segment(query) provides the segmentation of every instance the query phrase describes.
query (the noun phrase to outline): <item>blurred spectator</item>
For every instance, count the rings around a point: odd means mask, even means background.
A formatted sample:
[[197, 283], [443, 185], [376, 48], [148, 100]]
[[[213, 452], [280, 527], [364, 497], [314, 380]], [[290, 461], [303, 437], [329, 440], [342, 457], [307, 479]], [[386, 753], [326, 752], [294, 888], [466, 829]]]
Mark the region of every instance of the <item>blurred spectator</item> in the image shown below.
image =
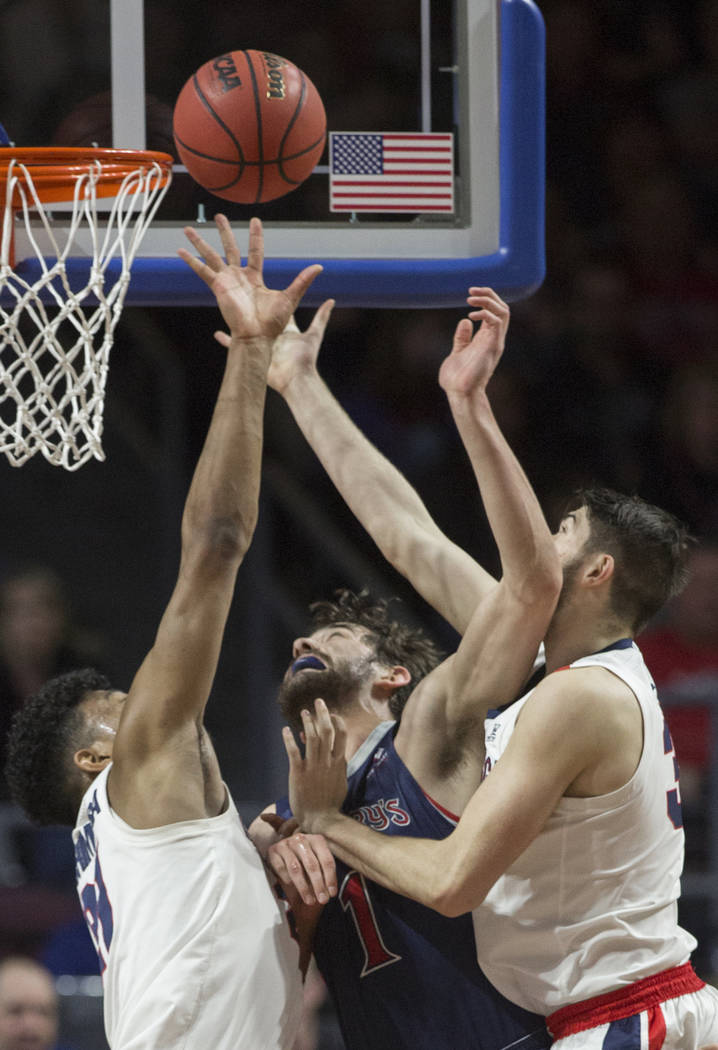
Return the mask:
[[697, 61], [687, 65], [679, 74], [659, 85], [656, 94], [658, 104], [673, 135], [675, 157], [683, 178], [708, 228], [715, 228], [718, 217], [718, 0], [702, 0], [697, 5], [695, 21], [692, 34], [698, 54]]
[[[51, 677], [83, 665], [103, 665], [102, 646], [90, 632], [82, 631], [73, 621], [63, 584], [56, 573], [46, 566], [29, 565], [10, 572], [0, 584], [0, 886], [15, 887], [25, 883], [41, 884], [62, 895], [74, 892], [72, 852], [65, 835], [52, 828], [38, 829], [32, 827], [10, 799], [4, 776], [5, 742], [12, 718], [25, 699]], [[57, 902], [57, 918], [64, 917], [65, 908], [61, 896]], [[46, 903], [37, 909], [39, 917], [44, 908], [53, 913], [51, 905]], [[0, 922], [0, 934], [4, 935], [6, 923]]]
[[[688, 860], [700, 860], [698, 846], [705, 841], [704, 827], [707, 774], [716, 757], [712, 753], [712, 721], [718, 718], [718, 539], [703, 542], [692, 552], [689, 562], [690, 577], [684, 591], [669, 604], [664, 619], [647, 630], [638, 641], [659, 691], [680, 765], [682, 798], [687, 820], [687, 832], [694, 831], [688, 838]], [[697, 820], [701, 826], [691, 829], [691, 824]]]
[[658, 419], [651, 476], [652, 493], [646, 492], [647, 497], [662, 495], [664, 503], [669, 502], [672, 510], [688, 523], [696, 535], [718, 534], [718, 362], [707, 360], [683, 365], [672, 373]]
[[60, 1050], [57, 1044], [59, 1017], [58, 998], [53, 979], [47, 970], [30, 957], [12, 956], [0, 961], [0, 1050]]
[[[55, 572], [44, 566], [29, 566], [18, 569], [6, 576], [0, 585], [0, 732], [2, 740], [0, 756], [4, 767], [5, 740], [12, 716], [26, 698], [37, 690], [48, 678], [80, 666], [102, 662], [97, 640], [88, 633], [82, 634], [72, 621], [63, 584]], [[0, 782], [0, 798], [7, 798], [4, 776]]]

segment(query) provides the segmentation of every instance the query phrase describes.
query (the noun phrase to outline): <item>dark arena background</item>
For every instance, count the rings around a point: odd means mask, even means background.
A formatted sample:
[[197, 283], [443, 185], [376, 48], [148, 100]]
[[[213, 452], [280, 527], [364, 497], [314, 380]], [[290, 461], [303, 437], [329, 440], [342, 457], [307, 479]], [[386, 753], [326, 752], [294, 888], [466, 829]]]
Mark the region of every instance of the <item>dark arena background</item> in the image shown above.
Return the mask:
[[[717, 0], [543, 0], [547, 53], [546, 279], [535, 294], [513, 305], [507, 349], [490, 389], [501, 425], [555, 526], [565, 496], [577, 486], [595, 483], [641, 494], [685, 519], [697, 539], [690, 587], [646, 632], [645, 653], [664, 703], [681, 764], [687, 850], [680, 918], [701, 940], [695, 968], [708, 981], [718, 972], [718, 430], [718, 8]], [[176, 576], [182, 504], [220, 380], [224, 354], [211, 337], [219, 322], [215, 310], [172, 306], [125, 307], [112, 352], [105, 412], [105, 460], [68, 474], [37, 457], [18, 469], [0, 462], [0, 721], [4, 732], [23, 691], [13, 667], [24, 644], [41, 676], [79, 661], [95, 663], [125, 690], [148, 647]], [[227, 781], [247, 820], [286, 789], [286, 768], [275, 696], [309, 603], [344, 586], [400, 597], [406, 619], [427, 628], [447, 650], [457, 638], [387, 565], [335, 492], [277, 394], [269, 392], [260, 521], [240, 576], [207, 719]], [[417, 0], [233, 4], [146, 0], [148, 146], [173, 151], [168, 115], [187, 73], [176, 61], [187, 47], [207, 58], [236, 47], [269, 48], [307, 70], [323, 98], [331, 129], [416, 129]], [[320, 369], [350, 416], [415, 486], [443, 531], [494, 571], [496, 554], [466, 457], [436, 377], [462, 309], [336, 309], [320, 354]], [[107, 4], [80, 0], [0, 0], [0, 121], [19, 146], [51, 144], [68, 115], [96, 95], [92, 142], [109, 133]], [[0, 829], [0, 953], [35, 953], [62, 977], [63, 1044], [72, 1050], [104, 1050], [96, 974], [78, 917], [68, 831], [31, 829], [17, 816], [2, 785]], [[312, 179], [295, 194], [257, 208], [231, 206], [230, 217], [319, 221], [327, 219], [327, 184]], [[195, 189], [179, 179], [169, 206], [192, 222], [197, 207]], [[451, 61], [451, 27], [438, 11], [433, 53], [437, 67]], [[319, 1006], [318, 1050], [341, 1047], [328, 1003]], [[445, 97], [438, 91], [436, 120], [452, 122]], [[17, 575], [30, 572], [33, 586], [18, 589]], [[207, 217], [224, 203], [210, 197]]]

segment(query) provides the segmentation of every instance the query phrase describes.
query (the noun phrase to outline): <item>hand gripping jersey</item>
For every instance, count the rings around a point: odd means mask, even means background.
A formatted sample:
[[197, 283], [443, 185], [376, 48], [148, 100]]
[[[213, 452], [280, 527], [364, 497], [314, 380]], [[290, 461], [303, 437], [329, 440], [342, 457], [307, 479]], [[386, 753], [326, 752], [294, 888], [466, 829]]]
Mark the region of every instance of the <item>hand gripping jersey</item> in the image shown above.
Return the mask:
[[[316, 960], [330, 991], [348, 1050], [509, 1050], [538, 1050], [550, 1044], [543, 1019], [515, 1007], [494, 990], [478, 968], [471, 917], [447, 918], [415, 902], [384, 889], [337, 861], [339, 894], [323, 910], [315, 936], [314, 948]], [[384, 834], [443, 838], [454, 828], [457, 821], [426, 796], [393, 748], [397, 725], [388, 721], [375, 729], [353, 757], [348, 767], [348, 793], [343, 810]], [[290, 815], [285, 799], [276, 806], [281, 815]]]
[[[610, 794], [590, 798], [563, 797], [536, 839], [501, 877], [474, 914], [479, 961], [490, 979], [511, 1001], [546, 1015], [556, 1010], [632, 984], [686, 963], [697, 942], [676, 923], [684, 845], [675, 755], [652, 680], [636, 645], [626, 638], [555, 673], [570, 674], [572, 668], [603, 666], [627, 684], [640, 704], [645, 741], [638, 767], [628, 783]], [[524, 705], [530, 694], [486, 720], [487, 766], [489, 770], [502, 756]]]
[[298, 946], [291, 938], [284, 910], [271, 891], [261, 860], [249, 840], [230, 795], [225, 811], [217, 817], [187, 821], [147, 830], [132, 829], [111, 810], [107, 794], [108, 767], [99, 774], [83, 798], [74, 834], [78, 894], [102, 969], [106, 1035], [113, 1050], [291, 1050], [301, 1008], [301, 978], [298, 967]]

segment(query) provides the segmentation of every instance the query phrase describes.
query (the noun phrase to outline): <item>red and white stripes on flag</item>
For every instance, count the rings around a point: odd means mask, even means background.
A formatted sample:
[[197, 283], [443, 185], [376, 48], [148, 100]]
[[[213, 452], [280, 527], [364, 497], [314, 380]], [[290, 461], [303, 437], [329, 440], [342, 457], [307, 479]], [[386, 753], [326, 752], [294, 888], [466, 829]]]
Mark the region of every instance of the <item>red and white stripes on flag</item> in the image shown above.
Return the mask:
[[330, 132], [330, 210], [334, 212], [346, 211], [403, 212], [454, 212], [453, 134], [444, 133]]

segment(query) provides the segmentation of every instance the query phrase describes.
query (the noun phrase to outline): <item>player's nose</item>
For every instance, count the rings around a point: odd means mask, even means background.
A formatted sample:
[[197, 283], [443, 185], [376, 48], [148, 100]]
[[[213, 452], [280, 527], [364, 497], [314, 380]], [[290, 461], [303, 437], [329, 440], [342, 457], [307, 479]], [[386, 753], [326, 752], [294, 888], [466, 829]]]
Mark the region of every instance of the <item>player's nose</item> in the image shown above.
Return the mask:
[[314, 650], [310, 639], [305, 637], [296, 638], [293, 644], [292, 650], [293, 660]]

